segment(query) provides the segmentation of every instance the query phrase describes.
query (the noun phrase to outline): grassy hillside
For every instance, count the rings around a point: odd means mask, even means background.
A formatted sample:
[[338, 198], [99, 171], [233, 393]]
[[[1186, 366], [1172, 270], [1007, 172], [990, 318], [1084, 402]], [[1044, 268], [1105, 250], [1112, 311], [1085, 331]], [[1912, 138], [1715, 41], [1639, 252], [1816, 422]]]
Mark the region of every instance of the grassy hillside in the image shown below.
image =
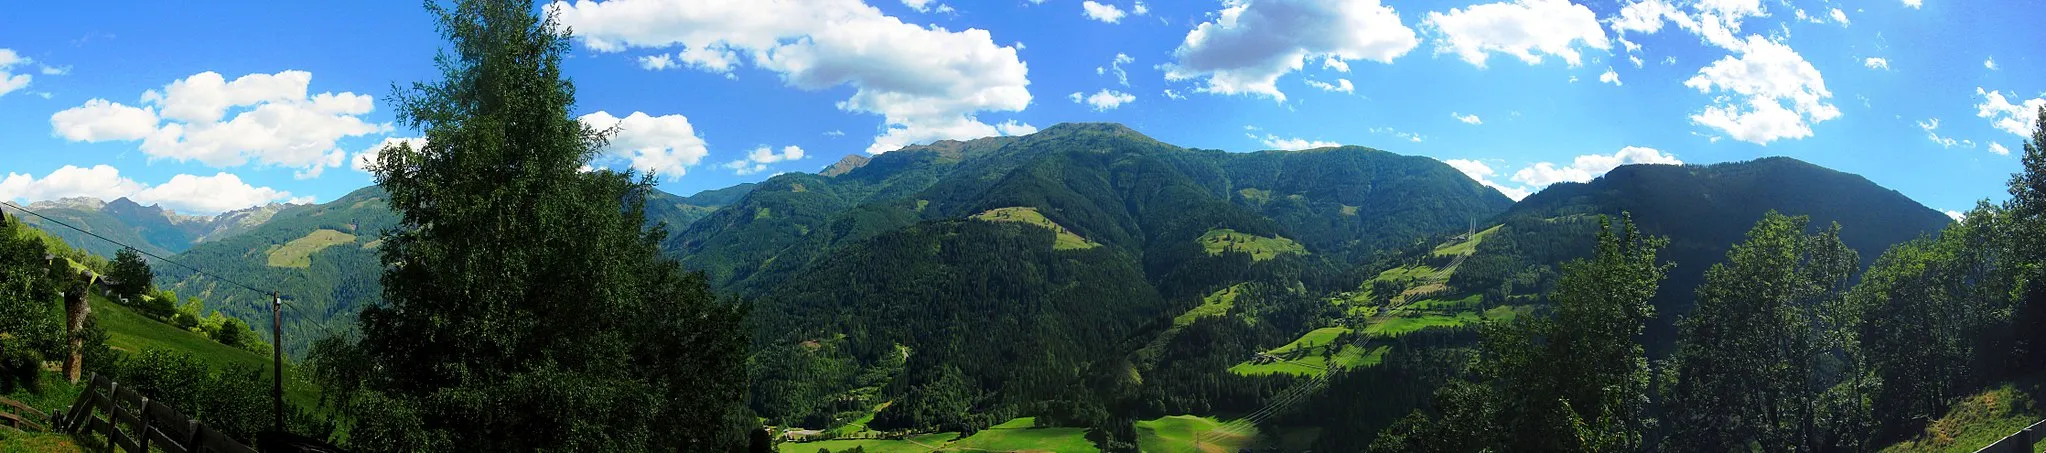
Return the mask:
[[1211, 417], [1187, 415], [1178, 415], [1149, 420], [1142, 420], [1135, 423], [1139, 450], [1147, 452], [1186, 452], [1231, 453], [1252, 447], [1258, 434], [1256, 427], [1250, 427], [1242, 433], [1222, 430], [1223, 422]]
[[[2024, 385], [2006, 384], [1969, 396], [1956, 403], [1941, 418], [1931, 421], [1920, 436], [1882, 449], [1886, 453], [1915, 453], [1919, 452], [1962, 453], [1974, 452], [2039, 421], [2046, 418], [2046, 412], [2034, 397], [2040, 389], [2035, 381]], [[2046, 451], [2046, 438], [2040, 438], [2031, 451]]]

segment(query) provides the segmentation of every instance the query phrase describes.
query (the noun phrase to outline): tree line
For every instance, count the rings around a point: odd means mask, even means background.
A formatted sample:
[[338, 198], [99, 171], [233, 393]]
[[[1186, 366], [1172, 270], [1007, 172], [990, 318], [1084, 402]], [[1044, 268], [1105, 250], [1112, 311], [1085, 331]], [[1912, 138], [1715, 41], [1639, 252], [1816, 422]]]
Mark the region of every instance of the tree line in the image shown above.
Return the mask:
[[1591, 256], [1565, 264], [1552, 294], [1553, 314], [1488, 328], [1465, 371], [1435, 391], [1430, 403], [1382, 431], [1371, 446], [1372, 451], [1727, 451], [1872, 451], [1915, 434], [1957, 400], [1996, 382], [2032, 376], [2046, 368], [2046, 109], [2023, 155], [2023, 169], [2009, 179], [2010, 200], [2000, 204], [1982, 203], [1937, 234], [1892, 246], [1864, 270], [1859, 255], [1842, 241], [1839, 224], [1817, 229], [1807, 219], [1770, 212], [1703, 275], [1692, 311], [1676, 319], [1676, 349], [1668, 358], [1651, 364], [1642, 348], [1643, 329], [1656, 314], [1650, 302], [1671, 264], [1656, 259], [1667, 240], [1641, 235], [1630, 218], [1599, 222]]

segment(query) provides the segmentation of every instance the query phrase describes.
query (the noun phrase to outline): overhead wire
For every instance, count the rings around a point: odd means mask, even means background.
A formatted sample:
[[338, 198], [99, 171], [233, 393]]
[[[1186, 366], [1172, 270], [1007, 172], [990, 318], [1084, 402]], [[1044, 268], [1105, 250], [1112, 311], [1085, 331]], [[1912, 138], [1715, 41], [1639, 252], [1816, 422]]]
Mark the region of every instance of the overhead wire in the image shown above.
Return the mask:
[[276, 291], [259, 289], [253, 286], [166, 258], [122, 242], [111, 239], [94, 232], [69, 224], [7, 201], [0, 201], [4, 205], [13, 209], [91, 236], [99, 239], [137, 252], [143, 255], [190, 270], [193, 272], [255, 292], [268, 295], [275, 295]]

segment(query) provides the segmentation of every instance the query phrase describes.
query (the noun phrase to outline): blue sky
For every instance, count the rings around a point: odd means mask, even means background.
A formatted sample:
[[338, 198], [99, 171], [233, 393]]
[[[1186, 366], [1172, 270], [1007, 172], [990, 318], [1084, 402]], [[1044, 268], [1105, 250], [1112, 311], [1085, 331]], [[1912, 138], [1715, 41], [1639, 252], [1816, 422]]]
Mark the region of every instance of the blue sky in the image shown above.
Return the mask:
[[[1348, 144], [1440, 158], [1515, 197], [1557, 181], [1585, 180], [1627, 162], [1715, 163], [1782, 154], [1861, 175], [1939, 210], [1965, 210], [1979, 199], [2001, 200], [2046, 87], [2038, 54], [2046, 33], [2031, 20], [2046, 13], [2029, 1], [1529, 0], [1502, 2], [1371, 0], [1082, 1], [1062, 0], [613, 0], [547, 5], [579, 34], [567, 70], [579, 88], [579, 115], [592, 124], [621, 126], [621, 135], [597, 166], [660, 170], [662, 190], [683, 194], [827, 166], [838, 158], [938, 139], [1026, 133], [1061, 122], [1119, 121], [1170, 144], [1237, 151]], [[0, 199], [30, 201], [75, 196], [130, 197], [187, 212], [208, 213], [271, 202], [333, 200], [372, 181], [352, 163], [380, 144], [421, 135], [396, 125], [387, 97], [392, 86], [435, 78], [430, 60], [441, 44], [428, 15], [414, 2], [235, 2], [39, 2], [13, 6], [0, 26]]]

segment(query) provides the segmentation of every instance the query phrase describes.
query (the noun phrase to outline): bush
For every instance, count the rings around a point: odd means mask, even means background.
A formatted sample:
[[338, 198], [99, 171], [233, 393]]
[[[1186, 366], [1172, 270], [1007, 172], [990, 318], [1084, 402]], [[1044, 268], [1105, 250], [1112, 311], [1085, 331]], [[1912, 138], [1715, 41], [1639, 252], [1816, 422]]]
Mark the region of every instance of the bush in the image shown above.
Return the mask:
[[12, 393], [18, 390], [33, 392], [40, 392], [40, 383], [42, 355], [9, 336], [0, 335], [0, 394]]

